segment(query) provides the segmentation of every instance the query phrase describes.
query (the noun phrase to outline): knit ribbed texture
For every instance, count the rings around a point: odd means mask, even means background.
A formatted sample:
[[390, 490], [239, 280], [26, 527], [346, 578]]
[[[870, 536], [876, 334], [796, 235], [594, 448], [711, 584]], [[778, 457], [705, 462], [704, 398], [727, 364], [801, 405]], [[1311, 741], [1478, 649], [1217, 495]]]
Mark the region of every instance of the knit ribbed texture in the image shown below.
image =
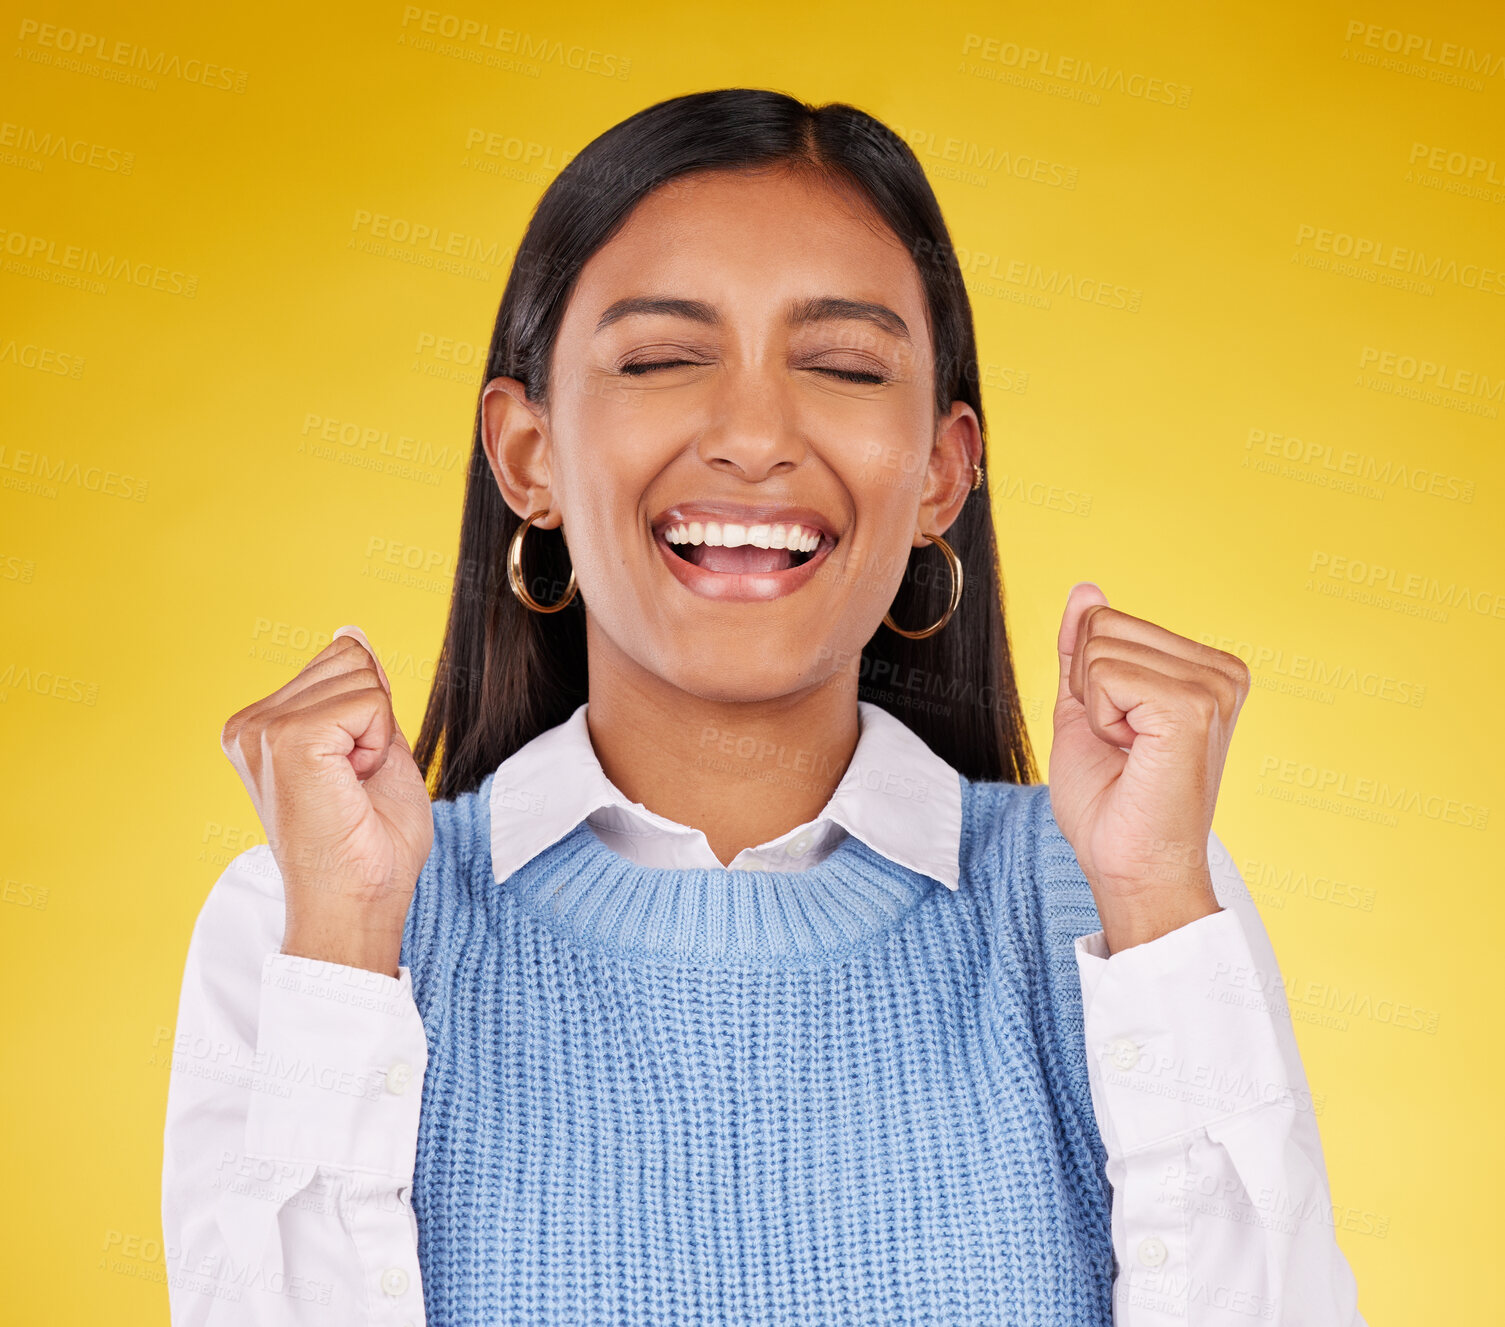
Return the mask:
[[583, 823], [498, 885], [489, 851], [489, 777], [477, 792], [434, 804], [435, 842], [410, 908], [402, 953], [429, 1039], [413, 1194], [429, 1327], [579, 1324], [987, 1324], [1110, 1325], [1110, 1193], [1088, 1085], [1074, 938], [1101, 928], [1088, 885], [1050, 812], [1046, 786], [963, 781], [962, 884], [955, 893], [847, 836], [828, 858], [799, 873], [641, 867], [608, 847]]

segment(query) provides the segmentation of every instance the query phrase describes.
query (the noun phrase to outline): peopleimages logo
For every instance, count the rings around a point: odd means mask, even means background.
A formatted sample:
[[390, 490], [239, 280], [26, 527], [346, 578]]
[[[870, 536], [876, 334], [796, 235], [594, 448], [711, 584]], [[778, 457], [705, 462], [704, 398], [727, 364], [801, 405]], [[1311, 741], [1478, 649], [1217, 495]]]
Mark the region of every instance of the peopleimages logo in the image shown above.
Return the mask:
[[1473, 503], [1476, 483], [1470, 478], [1436, 470], [1431, 467], [1377, 457], [1317, 440], [1268, 431], [1257, 427], [1250, 429], [1244, 445], [1246, 455], [1262, 456], [1313, 471], [1325, 471], [1379, 486], [1379, 497], [1389, 488], [1452, 501]]
[[[196, 58], [184, 58], [178, 54], [67, 27], [22, 18], [18, 33], [18, 56], [42, 63], [129, 81], [134, 80], [120, 71], [127, 68], [134, 75], [151, 75], [199, 85], [209, 89], [245, 93], [248, 79], [248, 72]], [[153, 82], [142, 85], [155, 88]]]
[[195, 298], [198, 287], [199, 276], [124, 254], [111, 254], [82, 245], [62, 244], [50, 237], [0, 228], [0, 254], [8, 260], [5, 270], [67, 284], [74, 282], [87, 283], [94, 278], [118, 281], [164, 293]]
[[1465, 73], [1498, 76], [1505, 72], [1505, 56], [1483, 51], [1451, 41], [1440, 41], [1425, 35], [1351, 19], [1347, 24], [1344, 41], [1405, 59], [1411, 59]]
[[1259, 779], [1309, 791], [1321, 796], [1348, 800], [1391, 812], [1407, 812], [1435, 821], [1483, 831], [1488, 826], [1489, 808], [1458, 798], [1404, 784], [1393, 784], [1381, 777], [1354, 776], [1350, 772], [1268, 753], [1260, 760]]
[[133, 152], [83, 139], [71, 138], [62, 132], [50, 129], [44, 130], [8, 121], [0, 122], [0, 148], [13, 149], [19, 158], [36, 161], [38, 170], [45, 161], [65, 161], [71, 164], [123, 175], [132, 175], [135, 157]]
[[[533, 61], [540, 65], [553, 64], [578, 72], [625, 81], [631, 70], [632, 60], [617, 53], [503, 26], [462, 15], [409, 5], [404, 7], [398, 42], [421, 50], [431, 49], [440, 54], [457, 54], [470, 49], [484, 63], [495, 61], [499, 68], [504, 57]], [[441, 39], [453, 49], [441, 48], [436, 39]]]
[[1505, 295], [1505, 270], [1443, 256], [1388, 243], [1382, 240], [1300, 223], [1295, 243], [1299, 249], [1309, 246], [1312, 250], [1374, 268], [1395, 271], [1436, 282], [1444, 282], [1494, 295]]
[[1391, 377], [1436, 391], [1481, 397], [1497, 403], [1505, 402], [1505, 375], [1492, 376], [1485, 372], [1463, 368], [1423, 356], [1365, 345], [1360, 350], [1359, 367], [1385, 377]]
[[0, 443], [0, 487], [55, 499], [62, 488], [74, 487], [101, 495], [140, 502], [146, 499], [149, 481], [96, 464], [86, 464], [74, 459]]
[[1079, 85], [1097, 92], [1113, 92], [1130, 97], [1181, 108], [1188, 107], [1191, 90], [1188, 85], [1105, 64], [1095, 64], [1092, 60], [1074, 55], [1064, 55], [1044, 48], [969, 32], [963, 39], [962, 55], [1003, 69]]
[[1409, 164], [1423, 163], [1426, 169], [1465, 179], [1470, 182], [1478, 182], [1505, 186], [1505, 172], [1498, 161], [1481, 157], [1476, 154], [1413, 142], [1409, 158]]

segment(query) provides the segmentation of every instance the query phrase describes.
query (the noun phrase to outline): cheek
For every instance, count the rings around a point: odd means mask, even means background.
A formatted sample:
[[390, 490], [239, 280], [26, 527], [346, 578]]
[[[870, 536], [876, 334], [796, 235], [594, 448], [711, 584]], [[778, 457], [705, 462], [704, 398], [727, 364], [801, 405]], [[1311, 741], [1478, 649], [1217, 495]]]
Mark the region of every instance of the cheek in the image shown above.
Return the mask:
[[860, 606], [865, 616], [875, 605], [886, 608], [892, 601], [903, 577], [909, 551], [908, 543], [895, 537], [896, 521], [885, 526], [871, 528], [859, 547], [854, 547], [852, 562], [842, 569], [847, 578], [846, 588], [850, 602]]
[[869, 508], [892, 514], [915, 508], [926, 485], [930, 456], [911, 445], [875, 441], [863, 446], [859, 463], [849, 476], [849, 484], [855, 499]]
[[840, 576], [848, 597], [868, 605], [888, 606], [898, 589], [913, 550], [918, 501], [925, 482], [920, 461], [905, 462], [906, 452], [895, 450], [886, 454], [893, 464], [875, 465], [845, 478], [856, 511], [855, 527], [847, 550], [832, 571]]
[[620, 451], [613, 451], [608, 459], [574, 458], [555, 481], [565, 503], [567, 547], [577, 575], [596, 605], [632, 594], [628, 579], [637, 574], [644, 551], [655, 553], [647, 525], [646, 491], [651, 478], [628, 466]]
[[861, 445], [841, 469], [840, 478], [850, 494], [859, 527], [866, 527], [867, 540], [880, 545], [902, 535], [903, 528], [913, 525], [917, 509], [928, 480], [929, 454], [908, 442], [895, 442], [875, 439]]

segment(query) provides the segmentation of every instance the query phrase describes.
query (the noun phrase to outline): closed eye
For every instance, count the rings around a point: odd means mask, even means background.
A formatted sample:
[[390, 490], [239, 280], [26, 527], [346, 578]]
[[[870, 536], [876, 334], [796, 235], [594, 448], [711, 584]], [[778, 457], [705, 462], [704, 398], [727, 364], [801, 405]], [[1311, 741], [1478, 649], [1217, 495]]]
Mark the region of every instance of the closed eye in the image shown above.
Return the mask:
[[638, 375], [652, 370], [688, 364], [698, 366], [702, 366], [700, 362], [680, 360], [676, 361], [663, 361], [628, 363], [620, 366], [619, 372], [623, 374]]
[[[890, 381], [879, 374], [868, 372], [845, 370], [822, 366], [814, 366], [814, 371], [830, 374], [846, 381], [871, 385], [883, 385]], [[631, 363], [621, 365], [619, 372], [626, 375], [639, 376], [652, 370], [686, 365], [697, 366], [705, 366], [696, 361], [675, 360]]]
[[832, 374], [847, 381], [872, 385], [885, 385], [889, 380], [878, 374], [869, 372], [843, 370], [818, 366], [816, 371]]

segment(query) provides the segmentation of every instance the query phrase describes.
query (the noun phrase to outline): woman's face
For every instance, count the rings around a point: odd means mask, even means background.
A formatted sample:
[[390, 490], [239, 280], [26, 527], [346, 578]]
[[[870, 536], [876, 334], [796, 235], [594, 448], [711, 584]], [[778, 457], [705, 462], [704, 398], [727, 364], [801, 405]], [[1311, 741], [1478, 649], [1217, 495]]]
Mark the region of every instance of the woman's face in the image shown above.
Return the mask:
[[905, 249], [880, 221], [828, 185], [777, 170], [755, 174], [712, 172], [680, 177], [640, 202], [620, 232], [582, 268], [553, 352], [549, 410], [525, 405], [519, 381], [496, 379], [485, 396], [487, 449], [504, 496], [520, 516], [547, 507], [535, 530], [561, 524], [587, 613], [591, 669], [635, 666], [694, 696], [725, 701], [769, 700], [820, 686], [840, 670], [852, 671], [891, 603], [921, 529], [945, 533], [968, 493], [981, 446], [975, 413], [962, 402], [935, 416], [931, 335], [919, 274]]

